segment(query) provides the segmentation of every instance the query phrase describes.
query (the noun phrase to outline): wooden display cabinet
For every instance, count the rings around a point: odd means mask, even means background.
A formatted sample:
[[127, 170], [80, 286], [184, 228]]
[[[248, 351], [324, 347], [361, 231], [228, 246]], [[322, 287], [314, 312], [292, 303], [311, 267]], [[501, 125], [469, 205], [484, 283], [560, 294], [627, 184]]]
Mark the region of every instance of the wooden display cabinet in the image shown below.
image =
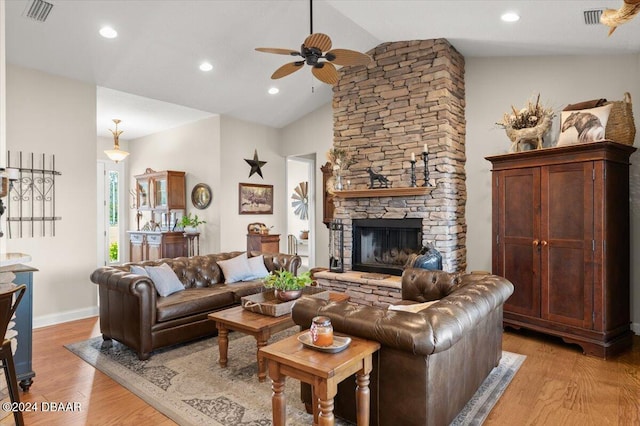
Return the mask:
[[333, 175], [331, 162], [327, 162], [325, 165], [321, 166], [321, 170], [323, 175], [323, 192], [322, 190], [323, 198], [323, 223], [328, 227], [333, 219], [334, 209], [333, 194], [329, 192], [327, 187], [329, 180]]
[[130, 247], [130, 262], [139, 262], [149, 260], [157, 260], [163, 258], [171, 258], [188, 256], [187, 246], [187, 242], [183, 232], [161, 232], [139, 231], [129, 231]]
[[185, 172], [177, 171], [161, 171], [157, 172], [149, 168], [147, 168], [144, 174], [134, 176], [136, 180], [137, 206], [138, 210], [153, 210], [158, 211], [181, 210], [186, 209], [186, 195]]
[[492, 164], [493, 204], [492, 242], [493, 248], [492, 272], [507, 278], [515, 285], [515, 292], [504, 304], [504, 324], [516, 328], [527, 328], [561, 337], [564, 341], [580, 345], [585, 353], [606, 358], [631, 346], [630, 316], [629, 157], [636, 148], [608, 141], [595, 143], [567, 146], [487, 157]]

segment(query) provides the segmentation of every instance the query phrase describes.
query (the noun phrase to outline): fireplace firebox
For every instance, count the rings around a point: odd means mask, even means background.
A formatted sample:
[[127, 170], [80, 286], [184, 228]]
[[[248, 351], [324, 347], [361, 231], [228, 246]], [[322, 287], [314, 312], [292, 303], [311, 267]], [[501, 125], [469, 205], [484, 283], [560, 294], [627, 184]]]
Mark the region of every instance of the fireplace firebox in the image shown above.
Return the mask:
[[422, 219], [413, 218], [411, 219], [356, 219], [352, 220], [353, 235], [352, 270], [357, 271], [383, 273], [401, 276], [406, 263], [413, 254], [418, 254], [422, 247]]

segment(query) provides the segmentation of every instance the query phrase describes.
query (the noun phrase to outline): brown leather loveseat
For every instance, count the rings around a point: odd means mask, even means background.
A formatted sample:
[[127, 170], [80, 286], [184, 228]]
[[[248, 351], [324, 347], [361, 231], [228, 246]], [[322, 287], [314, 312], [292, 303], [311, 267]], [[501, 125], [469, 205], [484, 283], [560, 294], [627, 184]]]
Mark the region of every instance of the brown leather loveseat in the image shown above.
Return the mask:
[[[403, 425], [432, 426], [449, 425], [501, 359], [503, 303], [513, 292], [513, 285], [505, 278], [488, 274], [450, 274], [446, 272], [410, 268], [405, 270], [402, 279], [402, 297], [405, 304], [439, 300], [417, 313], [391, 310], [385, 308], [332, 302], [311, 298], [302, 298], [294, 305], [292, 313], [295, 323], [307, 329], [315, 315], [325, 315], [330, 317], [335, 331], [380, 342], [382, 348], [375, 354], [371, 376], [370, 391], [371, 424], [382, 426]], [[334, 402], [336, 415], [355, 422], [355, 378], [342, 381]], [[303, 388], [303, 399], [309, 403], [310, 391]]]
[[[91, 280], [99, 286], [100, 314], [100, 329], [105, 340], [115, 339], [135, 350], [141, 360], [148, 359], [153, 350], [217, 333], [215, 322], [206, 318], [209, 313], [240, 304], [241, 297], [261, 292], [264, 288], [261, 279], [225, 284], [225, 277], [217, 262], [237, 257], [244, 252], [229, 252], [216, 254], [151, 261], [99, 268], [92, 273]], [[162, 297], [157, 292], [153, 282], [149, 277], [130, 273], [131, 266], [158, 266], [164, 263], [168, 264], [184, 286], [184, 290]], [[263, 255], [264, 265], [268, 271], [284, 269], [296, 274], [302, 259], [296, 255], [249, 252], [248, 257]]]

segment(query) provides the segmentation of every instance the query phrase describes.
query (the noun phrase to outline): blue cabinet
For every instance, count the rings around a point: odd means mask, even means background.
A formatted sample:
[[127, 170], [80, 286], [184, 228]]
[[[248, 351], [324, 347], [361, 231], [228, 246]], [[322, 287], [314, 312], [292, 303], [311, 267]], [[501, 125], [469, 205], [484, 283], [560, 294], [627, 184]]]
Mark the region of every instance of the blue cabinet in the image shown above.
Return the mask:
[[16, 265], [5, 268], [13, 272], [16, 276], [14, 283], [18, 285], [25, 284], [27, 288], [23, 297], [16, 311], [16, 329], [18, 333], [17, 338], [18, 344], [16, 353], [14, 357], [15, 368], [18, 382], [23, 391], [28, 391], [33, 381], [35, 374], [32, 368], [32, 340], [33, 318], [33, 274], [37, 269], [24, 265]]

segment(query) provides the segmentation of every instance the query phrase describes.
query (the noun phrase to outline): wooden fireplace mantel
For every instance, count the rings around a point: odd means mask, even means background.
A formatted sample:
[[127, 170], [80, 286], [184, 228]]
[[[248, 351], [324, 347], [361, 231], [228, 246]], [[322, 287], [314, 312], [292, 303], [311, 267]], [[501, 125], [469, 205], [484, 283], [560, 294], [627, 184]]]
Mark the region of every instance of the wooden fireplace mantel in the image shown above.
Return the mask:
[[408, 196], [425, 195], [431, 192], [434, 187], [433, 186], [421, 187], [384, 188], [350, 190], [346, 190], [334, 191], [333, 195], [337, 198], [364, 198], [387, 197], [395, 197]]

